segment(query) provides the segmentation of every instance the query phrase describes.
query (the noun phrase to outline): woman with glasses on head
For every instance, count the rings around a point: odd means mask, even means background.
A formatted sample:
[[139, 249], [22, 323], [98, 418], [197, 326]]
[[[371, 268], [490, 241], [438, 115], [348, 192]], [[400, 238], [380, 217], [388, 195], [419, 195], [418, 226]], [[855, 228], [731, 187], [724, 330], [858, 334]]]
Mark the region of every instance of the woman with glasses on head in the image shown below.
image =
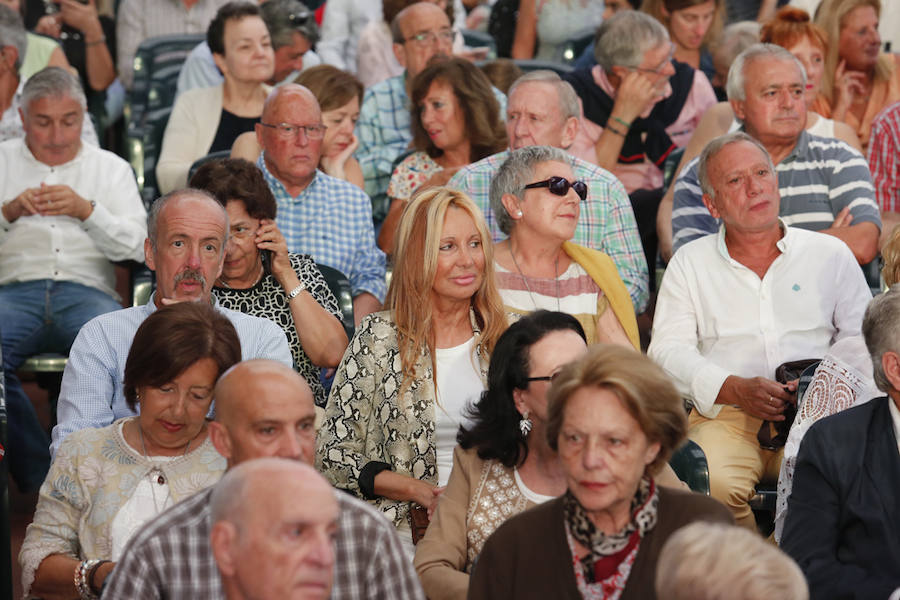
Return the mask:
[[390, 209], [379, 234], [378, 244], [386, 253], [390, 253], [399, 216], [414, 191], [424, 186], [444, 184], [461, 168], [507, 148], [508, 142], [500, 112], [500, 106], [493, 94], [490, 81], [482, 71], [469, 61], [458, 57], [442, 60], [435, 60], [413, 79], [411, 96], [413, 145], [415, 151], [400, 162], [394, 170], [386, 193], [391, 200]]
[[580, 213], [580, 203], [586, 199], [588, 191], [585, 182], [574, 180], [570, 157], [565, 151], [547, 146], [533, 146], [512, 151], [493, 178], [490, 193], [491, 206], [499, 227], [510, 238], [497, 244], [495, 255], [497, 284], [507, 310], [525, 314], [540, 309], [566, 312], [576, 317], [584, 328], [589, 343], [608, 342], [639, 348], [638, 330], [632, 302], [612, 260], [604, 253], [571, 243]]
[[266, 83], [273, 75], [275, 67], [274, 53], [267, 27], [256, 4], [247, 2], [229, 2], [220, 8], [207, 30], [207, 40], [215, 62], [225, 79], [221, 85], [190, 90], [178, 97], [166, 127], [156, 171], [160, 192], [165, 193], [186, 186], [190, 167], [194, 161], [210, 153], [230, 149], [239, 135], [253, 130], [262, 113], [265, 100], [271, 88]]
[[337, 301], [310, 255], [289, 253], [285, 239], [275, 224], [277, 205], [261, 171], [254, 165], [241, 159], [223, 159], [203, 164], [191, 179], [190, 186], [209, 192], [224, 206], [229, 218], [230, 231], [223, 268], [212, 291], [223, 307], [272, 320], [283, 329], [290, 345], [295, 368], [309, 384], [317, 406], [325, 406], [325, 391], [319, 377], [320, 368], [332, 368], [338, 364], [348, 344]]

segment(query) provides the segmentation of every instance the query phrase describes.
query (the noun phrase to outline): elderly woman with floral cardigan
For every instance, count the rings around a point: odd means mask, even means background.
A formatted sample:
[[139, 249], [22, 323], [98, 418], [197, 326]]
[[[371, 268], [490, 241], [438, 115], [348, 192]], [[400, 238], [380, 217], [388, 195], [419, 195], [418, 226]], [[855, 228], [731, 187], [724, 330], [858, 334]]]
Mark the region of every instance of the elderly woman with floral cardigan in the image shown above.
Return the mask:
[[395, 248], [395, 265], [387, 302], [388, 310], [368, 316], [360, 326], [339, 367], [325, 411], [317, 451], [317, 467], [335, 486], [369, 499], [395, 523], [412, 554], [412, 540], [407, 523], [411, 507], [426, 509], [429, 517], [449, 476], [456, 433], [464, 419], [463, 407], [482, 392], [489, 355], [507, 323], [493, 278], [491, 237], [479, 210], [465, 194], [448, 188], [432, 188], [414, 195], [401, 217]]
[[61, 445], [40, 492], [33, 523], [29, 525], [19, 558], [25, 595], [49, 598], [96, 597], [131, 536], [145, 523], [174, 504], [215, 483], [225, 470], [225, 463], [208, 438], [206, 421], [217, 376], [242, 359], [239, 337], [228, 318], [208, 304], [187, 302], [157, 309], [138, 328], [125, 364], [123, 384], [125, 397], [138, 416], [121, 418], [105, 428], [76, 431]]

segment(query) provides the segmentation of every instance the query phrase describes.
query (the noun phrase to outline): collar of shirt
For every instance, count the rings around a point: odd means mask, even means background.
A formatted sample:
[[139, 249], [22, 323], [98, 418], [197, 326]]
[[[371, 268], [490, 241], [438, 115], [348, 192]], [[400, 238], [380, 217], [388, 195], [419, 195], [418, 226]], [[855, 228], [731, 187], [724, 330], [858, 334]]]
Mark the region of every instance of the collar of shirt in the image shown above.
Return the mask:
[[266, 165], [263, 151], [258, 158], [256, 164], [263, 174], [266, 181], [277, 201], [287, 199], [296, 204], [301, 202], [305, 196], [314, 191], [320, 179], [320, 171], [316, 169], [313, 180], [296, 196], [291, 196], [284, 185], [278, 178], [271, 174]]
[[898, 409], [897, 402], [893, 398], [889, 397], [888, 400], [890, 414], [892, 419], [894, 432], [898, 447], [898, 452], [900, 452], [900, 409]]
[[[783, 220], [779, 217], [778, 222], [783, 234], [781, 238], [776, 242], [776, 246], [780, 251], [782, 255], [787, 255], [792, 243], [792, 230], [787, 226]], [[717, 248], [721, 256], [728, 262], [736, 266], [745, 267], [731, 257], [725, 239], [725, 225], [723, 222], [719, 228], [717, 240]]]

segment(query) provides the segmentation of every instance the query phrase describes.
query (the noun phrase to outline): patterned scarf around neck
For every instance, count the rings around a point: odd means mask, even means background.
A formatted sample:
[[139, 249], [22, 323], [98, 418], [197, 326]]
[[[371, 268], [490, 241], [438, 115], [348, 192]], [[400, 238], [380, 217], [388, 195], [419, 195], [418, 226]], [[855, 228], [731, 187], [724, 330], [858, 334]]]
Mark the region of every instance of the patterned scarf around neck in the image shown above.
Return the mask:
[[641, 538], [655, 527], [658, 517], [658, 493], [654, 480], [645, 476], [640, 483], [631, 505], [631, 519], [621, 531], [615, 534], [607, 535], [597, 530], [587, 512], [571, 492], [567, 491], [564, 497], [564, 511], [566, 522], [573, 538], [590, 551], [581, 559], [588, 583], [603, 581], [615, 573], [619, 565], [634, 549], [640, 542]]

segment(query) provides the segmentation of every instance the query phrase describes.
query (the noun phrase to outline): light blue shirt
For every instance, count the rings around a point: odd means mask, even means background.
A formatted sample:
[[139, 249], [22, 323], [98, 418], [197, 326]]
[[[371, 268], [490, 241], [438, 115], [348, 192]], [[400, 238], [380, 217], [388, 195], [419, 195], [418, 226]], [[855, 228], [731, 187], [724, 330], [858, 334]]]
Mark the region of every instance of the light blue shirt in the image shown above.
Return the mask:
[[383, 303], [386, 292], [385, 273], [386, 256], [375, 244], [371, 202], [365, 192], [347, 181], [332, 177], [317, 170], [312, 182], [296, 197], [292, 197], [281, 182], [267, 170], [263, 154], [256, 163], [262, 172], [277, 203], [276, 223], [285, 238], [289, 252], [311, 255], [317, 263], [325, 264], [343, 273], [350, 281], [353, 297], [367, 291]]
[[[137, 414], [127, 406], [123, 390], [124, 368], [134, 335], [143, 321], [156, 310], [153, 298], [146, 305], [128, 308], [101, 315], [87, 322], [79, 332], [71, 348], [62, 381], [57, 411], [58, 423], [52, 430], [51, 457], [62, 442], [72, 432], [86, 428], [101, 428], [120, 418]], [[240, 340], [242, 359], [262, 358], [276, 360], [289, 366], [293, 364], [286, 337], [282, 329], [270, 320], [223, 308], [214, 300], [216, 308], [233, 323]]]

